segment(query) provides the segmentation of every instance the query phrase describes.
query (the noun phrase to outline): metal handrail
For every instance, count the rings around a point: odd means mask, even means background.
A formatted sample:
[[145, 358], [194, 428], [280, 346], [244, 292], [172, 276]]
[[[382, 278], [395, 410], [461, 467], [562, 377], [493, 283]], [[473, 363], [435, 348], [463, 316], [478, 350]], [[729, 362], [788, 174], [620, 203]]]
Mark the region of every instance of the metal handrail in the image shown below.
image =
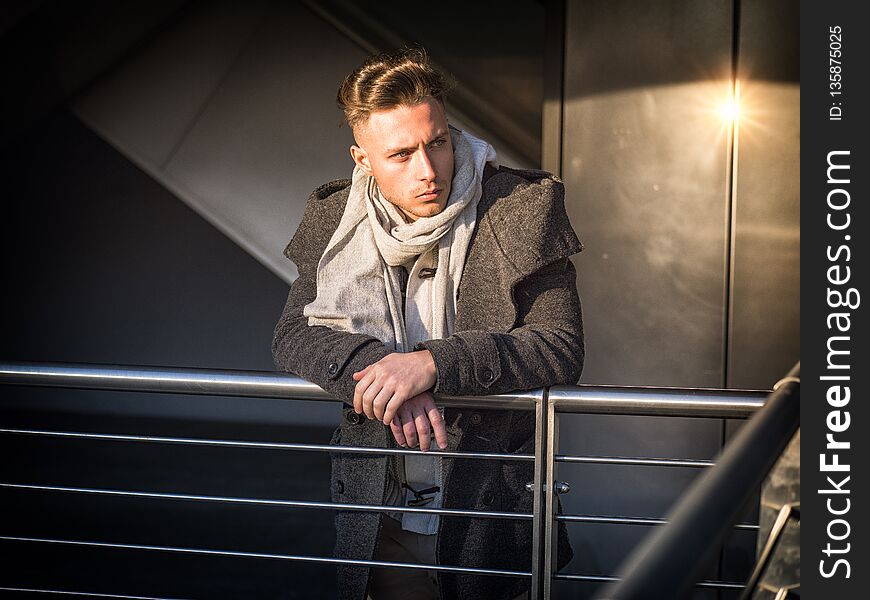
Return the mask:
[[[610, 524], [637, 525], [654, 526], [668, 524], [668, 519], [644, 517], [605, 516], [597, 515], [589, 515], [559, 514], [554, 517], [554, 520], [569, 523], [587, 523]], [[750, 523], [739, 523], [734, 525], [734, 529], [750, 531], [757, 531], [761, 528], [758, 525]]]
[[725, 418], [747, 418], [761, 408], [769, 391], [751, 390], [729, 390], [698, 388], [581, 385], [577, 386], [554, 386], [549, 388], [549, 399], [557, 413], [609, 414], [651, 416], [708, 417]]
[[[325, 401], [338, 401], [316, 385], [293, 375], [275, 372], [155, 367], [23, 362], [0, 362], [0, 384], [104, 390], [182, 394]], [[627, 415], [734, 418], [747, 418], [761, 407], [768, 392], [749, 390], [720, 390], [689, 388], [628, 387], [579, 385], [575, 386], [556, 386], [549, 388], [549, 398], [559, 413], [599, 413]], [[509, 410], [532, 410], [541, 390], [529, 390], [491, 396], [437, 396], [438, 405], [451, 407]]]
[[338, 510], [370, 512], [385, 512], [431, 514], [464, 517], [523, 520], [531, 520], [534, 516], [530, 513], [519, 513], [503, 511], [491, 511], [439, 508], [390, 506], [352, 503], [320, 502], [272, 499], [233, 497], [139, 491], [24, 484], [0, 482], [0, 488], [23, 490], [86, 494], [108, 496], [222, 503], [240, 505], [278, 506], [298, 508]]
[[49, 594], [78, 597], [103, 598], [110, 598], [120, 600], [183, 600], [179, 598], [174, 598], [134, 595], [113, 594], [81, 591], [57, 590], [53, 590], [37, 588], [9, 587], [0, 587], [0, 592], [11, 592], [21, 594]]
[[[317, 385], [294, 375], [280, 372], [225, 370], [194, 368], [80, 364], [76, 363], [7, 362], [0, 363], [0, 384], [80, 389], [200, 395], [321, 401], [339, 401]], [[439, 405], [458, 407], [509, 410], [530, 410], [534, 408], [536, 397], [540, 396], [540, 389], [492, 396], [439, 396]]]
[[0, 540], [5, 541], [44, 543], [97, 548], [109, 548], [154, 551], [173, 553], [268, 559], [326, 564], [339, 564], [374, 567], [397, 567], [479, 575], [521, 577], [530, 577], [531, 573], [526, 571], [420, 564], [356, 559], [341, 559], [329, 557], [313, 557], [309, 556], [224, 550], [136, 544], [128, 544], [94, 541], [66, 540], [47, 538], [34, 538], [18, 536], [0, 536]]
[[638, 466], [656, 466], [679, 467], [704, 468], [711, 466], [716, 463], [711, 460], [696, 460], [665, 458], [616, 457], [602, 456], [585, 456], [563, 455], [557, 454], [554, 458], [555, 462], [593, 464], [621, 465]]
[[[0, 428], [0, 434], [23, 435], [93, 440], [97, 441], [158, 443], [255, 449], [336, 452], [368, 454], [419, 454], [417, 450], [277, 442], [253, 442], [249, 441], [131, 435]], [[0, 482], [0, 488], [68, 492], [82, 492], [107, 495], [214, 501], [289, 506], [300, 508], [320, 508], [368, 510], [372, 511], [415, 512], [456, 516], [531, 519], [531, 514], [450, 509], [408, 508], [336, 503], [319, 503], [284, 500], [265, 500], [245, 498], [234, 498], [120, 490], [106, 490]], [[629, 465], [706, 467], [712, 465], [713, 461], [687, 461], [671, 459], [647, 459], [580, 456], [570, 458], [595, 464], [618, 464]], [[572, 522], [647, 525], [665, 524], [667, 520], [645, 517], [637, 517], [563, 514], [555, 517], [556, 521]], [[429, 455], [453, 458], [532, 461], [535, 456], [526, 454], [432, 451]], [[736, 524], [734, 529], [759, 530], [757, 525], [745, 523]]]
[[[619, 581], [619, 578], [615, 576], [599, 575], [590, 575], [557, 573], [553, 575], [553, 579], [559, 581], [593, 582], [600, 583], [614, 583]], [[744, 584], [736, 582], [714, 581], [703, 580], [696, 583], [696, 587], [701, 589], [740, 590], [744, 589]], [[664, 596], [654, 596], [657, 600], [660, 598], [667, 598]]]
[[[420, 451], [415, 449], [370, 447], [318, 444], [310, 444], [283, 442], [259, 442], [239, 440], [221, 440], [197, 438], [152, 436], [99, 433], [0, 428], [0, 434], [26, 435], [120, 442], [136, 442], [257, 449], [302, 451], [337, 452], [356, 454], [399, 455], [419, 455]], [[487, 460], [500, 460], [533, 461], [535, 456], [528, 454], [490, 453], [476, 452], [462, 452], [434, 450], [426, 452], [428, 456], [448, 458], [457, 458]]]
[[[157, 443], [279, 450], [337, 452], [364, 454], [395, 455], [415, 455], [420, 452], [414, 449], [367, 447], [321, 444], [311, 444], [284, 442], [258, 442], [239, 440], [222, 440], [195, 438], [152, 436], [83, 432], [79, 432], [0, 428], [0, 434], [11, 434], [98, 440]], [[556, 462], [615, 465], [683, 467], [702, 468], [712, 466], [715, 462], [711, 460], [695, 460], [663, 458], [618, 457], [555, 455]], [[498, 460], [534, 461], [534, 454], [485, 453], [481, 452], [432, 450], [427, 454], [434, 457]]]
[[[533, 562], [532, 572], [433, 565], [420, 565], [328, 558], [170, 547], [152, 547], [96, 541], [1, 537], [1, 539], [85, 546], [161, 550], [167, 552], [185, 552], [374, 566], [396, 566], [488, 575], [531, 576], [533, 581], [547, 581], [544, 589], [533, 586], [532, 598], [549, 596], [550, 579], [611, 582], [613, 577], [562, 573], [555, 573], [550, 552], [556, 522], [592, 522], [639, 525], [663, 525], [663, 519], [585, 515], [554, 515], [553, 475], [556, 462], [677, 467], [708, 467], [712, 461], [686, 459], [556, 455], [557, 426], [556, 413], [598, 413], [622, 415], [740, 418], [749, 416], [763, 405], [765, 393], [756, 391], [602, 386], [558, 386], [495, 396], [437, 396], [438, 405], [482, 409], [536, 410], [536, 454], [481, 453], [432, 451], [431, 456], [535, 461], [535, 507], [532, 514], [454, 509], [419, 509], [415, 511], [476, 518], [532, 519], [536, 552], [541, 562]], [[336, 400], [320, 388], [296, 376], [280, 373], [202, 369], [19, 362], [0, 363], [0, 384], [102, 390], [325, 401]], [[416, 454], [418, 450], [206, 439], [24, 429], [0, 429], [0, 434], [34, 435], [110, 441], [160, 443], [289, 450], [387, 454]], [[412, 512], [401, 507], [243, 498], [122, 490], [67, 487], [5, 482], [0, 487], [13, 489], [246, 504], [264, 504], [323, 509]], [[737, 585], [729, 582], [701, 582], [702, 587], [732, 588]], [[757, 525], [737, 524], [738, 529], [757, 529]]]

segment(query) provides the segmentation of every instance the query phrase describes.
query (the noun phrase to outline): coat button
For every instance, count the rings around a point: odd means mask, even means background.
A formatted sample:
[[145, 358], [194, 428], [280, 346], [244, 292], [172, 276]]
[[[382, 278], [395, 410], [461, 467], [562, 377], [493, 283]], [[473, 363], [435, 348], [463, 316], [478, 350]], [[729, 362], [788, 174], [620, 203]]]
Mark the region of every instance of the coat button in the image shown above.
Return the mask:
[[352, 425], [357, 425], [361, 423], [363, 419], [363, 415], [357, 413], [349, 409], [345, 414], [346, 421]]
[[339, 369], [339, 365], [335, 362], [328, 364], [328, 366], [327, 371], [329, 375], [333, 376], [337, 374]]
[[489, 506], [493, 504], [495, 497], [492, 491], [486, 491], [482, 496], [482, 501], [484, 505]]
[[338, 480], [336, 483], [337, 492], [340, 494], [344, 493], [344, 484], [342, 480]]
[[476, 412], [471, 414], [470, 421], [472, 425], [478, 425], [482, 422], [482, 418], [480, 414]]
[[490, 383], [493, 381], [494, 377], [493, 371], [487, 368], [481, 372], [481, 378], [484, 383]]

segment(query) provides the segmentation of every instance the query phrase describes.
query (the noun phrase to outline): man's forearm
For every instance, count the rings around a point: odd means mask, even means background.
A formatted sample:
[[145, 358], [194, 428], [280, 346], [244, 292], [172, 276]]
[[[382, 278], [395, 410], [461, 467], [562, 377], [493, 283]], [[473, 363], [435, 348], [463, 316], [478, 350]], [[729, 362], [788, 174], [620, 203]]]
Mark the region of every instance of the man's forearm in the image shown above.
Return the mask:
[[497, 333], [478, 331], [460, 332], [444, 340], [429, 340], [424, 346], [431, 351], [438, 365], [438, 380], [433, 392], [448, 395], [486, 395], [506, 393], [520, 389], [531, 389], [559, 384], [575, 384], [582, 371], [584, 354], [582, 341], [569, 332], [552, 328], [527, 327], [508, 333]]
[[392, 352], [381, 341], [366, 335], [332, 330], [323, 326], [309, 326], [292, 291], [284, 311], [276, 327], [272, 345], [273, 356], [276, 367], [281, 370], [292, 372], [318, 385], [334, 396], [347, 403], [352, 405], [355, 385], [352, 374], [378, 361]]
[[576, 288], [576, 275], [572, 264], [566, 260], [541, 269], [515, 290], [518, 326], [508, 332], [493, 332], [477, 330], [457, 332], [447, 338], [426, 341], [417, 345], [418, 349], [427, 348], [433, 355], [438, 371], [435, 393], [454, 395], [472, 394], [476, 395], [504, 393], [520, 389], [530, 389], [558, 384], [574, 384], [579, 379], [584, 360], [584, 347], [580, 303]]

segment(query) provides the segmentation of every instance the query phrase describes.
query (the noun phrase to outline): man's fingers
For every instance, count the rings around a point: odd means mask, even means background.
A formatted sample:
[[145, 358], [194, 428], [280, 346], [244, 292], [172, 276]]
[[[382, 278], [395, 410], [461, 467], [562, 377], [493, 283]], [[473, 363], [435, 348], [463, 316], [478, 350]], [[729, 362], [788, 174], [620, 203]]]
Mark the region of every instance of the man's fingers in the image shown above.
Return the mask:
[[[372, 399], [370, 406], [375, 418], [385, 423], [390, 423], [392, 420], [392, 415], [388, 420], [385, 416], [385, 411], [393, 396], [393, 390], [385, 385], [379, 391]], [[364, 401], [366, 400], [366, 396], [364, 396]], [[368, 415], [368, 410], [365, 411]]]
[[[363, 390], [371, 383], [375, 383], [380, 387], [387, 387], [394, 391], [401, 388], [403, 399], [408, 399], [430, 388], [435, 384], [434, 377], [435, 367], [431, 355], [427, 350], [407, 353], [392, 353], [374, 363], [352, 374], [352, 378], [357, 384], [364, 383]], [[389, 423], [395, 412], [385, 416], [378, 416], [385, 424]], [[356, 412], [367, 412], [361, 406]]]
[[432, 402], [427, 402], [426, 412], [434, 432], [435, 439], [440, 449], [445, 450], [448, 444], [448, 437], [444, 420], [438, 408]]
[[415, 411], [414, 419], [418, 436], [421, 451], [425, 452], [429, 450], [431, 442], [430, 437], [430, 425], [428, 417], [422, 410]]
[[363, 396], [372, 381], [371, 377], [358, 382], [355, 387], [353, 401], [354, 410], [357, 414], [361, 414], [363, 411]]
[[369, 419], [374, 419], [375, 417], [373, 406], [373, 401], [383, 389], [381, 383], [375, 380], [370, 383], [362, 395], [362, 410]]
[[405, 438], [401, 421], [398, 416], [390, 422], [390, 428], [394, 437], [394, 438], [399, 446], [404, 447], [407, 445], [406, 439]]
[[417, 431], [415, 422], [409, 410], [403, 409], [400, 413], [401, 415], [403, 431], [408, 446], [414, 448], [417, 444]]
[[372, 365], [370, 365], [359, 371], [352, 374], [352, 378], [356, 381], [358, 381], [362, 379], [368, 372]]
[[383, 415], [383, 422], [386, 423], [390, 422], [395, 416], [407, 400], [401, 393], [394, 393], [385, 407]]

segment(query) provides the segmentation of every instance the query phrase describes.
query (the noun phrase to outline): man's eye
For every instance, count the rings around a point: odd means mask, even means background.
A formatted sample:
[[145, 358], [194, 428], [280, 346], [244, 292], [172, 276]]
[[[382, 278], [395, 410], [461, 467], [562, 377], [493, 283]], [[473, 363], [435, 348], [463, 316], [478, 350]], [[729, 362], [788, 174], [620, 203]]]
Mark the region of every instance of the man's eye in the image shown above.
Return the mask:
[[392, 158], [405, 158], [409, 156], [411, 154], [407, 151], [402, 151], [395, 153]]
[[437, 148], [441, 147], [446, 143], [446, 139], [441, 138], [436, 140], [431, 143], [431, 146]]

